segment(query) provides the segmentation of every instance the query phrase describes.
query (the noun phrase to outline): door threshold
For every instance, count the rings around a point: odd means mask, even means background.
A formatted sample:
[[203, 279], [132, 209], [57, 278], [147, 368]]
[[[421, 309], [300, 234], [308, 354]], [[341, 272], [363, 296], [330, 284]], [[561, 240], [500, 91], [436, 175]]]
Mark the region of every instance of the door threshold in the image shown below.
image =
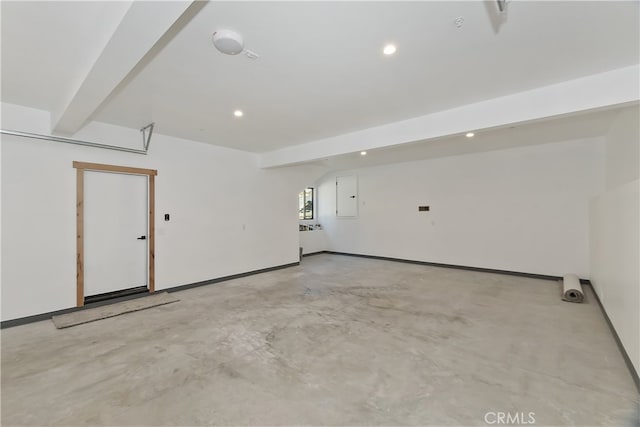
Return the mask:
[[138, 294], [149, 293], [149, 289], [145, 286], [140, 286], [138, 287], [130, 288], [111, 292], [88, 296], [84, 297], [84, 305], [120, 298]]

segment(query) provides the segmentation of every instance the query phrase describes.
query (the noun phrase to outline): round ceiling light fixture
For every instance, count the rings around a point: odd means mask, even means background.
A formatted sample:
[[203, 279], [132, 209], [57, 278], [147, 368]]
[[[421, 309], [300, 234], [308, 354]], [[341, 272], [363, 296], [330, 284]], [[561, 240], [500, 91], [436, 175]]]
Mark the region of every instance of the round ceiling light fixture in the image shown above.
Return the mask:
[[233, 114], [234, 114], [235, 117], [243, 117], [244, 114], [242, 110], [235, 110]]
[[472, 132], [467, 132], [465, 136], [468, 138], [471, 138], [475, 136], [476, 135]]
[[222, 53], [230, 55], [236, 55], [244, 51], [244, 40], [241, 34], [229, 29], [222, 29], [213, 33], [212, 40], [215, 47]]

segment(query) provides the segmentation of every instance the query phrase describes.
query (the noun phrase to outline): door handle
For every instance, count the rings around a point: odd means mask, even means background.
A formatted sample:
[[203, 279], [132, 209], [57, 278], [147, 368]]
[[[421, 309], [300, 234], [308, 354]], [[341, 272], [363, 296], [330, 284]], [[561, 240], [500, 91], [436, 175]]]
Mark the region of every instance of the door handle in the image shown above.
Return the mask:
[[139, 237], [138, 236], [137, 240], [146, 240], [146, 236], [144, 235]]

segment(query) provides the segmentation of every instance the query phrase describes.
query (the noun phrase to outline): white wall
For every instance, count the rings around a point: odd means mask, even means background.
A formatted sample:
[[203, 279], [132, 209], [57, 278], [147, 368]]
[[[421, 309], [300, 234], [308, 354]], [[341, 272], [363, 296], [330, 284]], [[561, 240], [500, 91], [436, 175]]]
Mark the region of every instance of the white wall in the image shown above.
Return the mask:
[[320, 229], [321, 230], [304, 231], [300, 231], [300, 245], [303, 249], [303, 254], [310, 254], [325, 251], [329, 246], [326, 234], [324, 230]]
[[[345, 171], [325, 177], [319, 186], [320, 210], [319, 218], [329, 238], [330, 250], [336, 251], [550, 275], [561, 275], [572, 271], [583, 277], [589, 277], [588, 203], [590, 198], [602, 191], [604, 182], [603, 139], [596, 138], [512, 149]], [[335, 176], [351, 174], [359, 176], [359, 218], [335, 218]], [[418, 212], [417, 205], [430, 205], [430, 212]]]
[[606, 139], [606, 190], [592, 201], [590, 210], [591, 218], [591, 251], [592, 283], [637, 372], [640, 372], [640, 217], [640, 180], [639, 166], [640, 126], [637, 107], [622, 111], [611, 128]]
[[639, 272], [640, 252], [639, 228], [640, 214], [639, 205], [640, 181], [636, 180], [606, 192], [593, 200], [591, 207], [592, 283], [617, 333], [637, 371], [640, 372], [640, 302], [640, 276]]
[[640, 122], [639, 118], [640, 112], [639, 107], [622, 109], [617, 118], [612, 125], [607, 135], [606, 152], [606, 189], [614, 189], [621, 185], [631, 182], [640, 178]]
[[[72, 167], [73, 160], [157, 169], [156, 186], [156, 290], [298, 261], [297, 195], [299, 187], [322, 174], [313, 168], [296, 167], [261, 171], [253, 154], [170, 137], [155, 133], [147, 156], [3, 135], [1, 144], [2, 212], [2, 321], [75, 306], [76, 271], [75, 216], [75, 171]], [[49, 122], [47, 113], [3, 103], [3, 128], [36, 132], [45, 129]], [[126, 145], [126, 140], [141, 141], [140, 132], [97, 126], [98, 130], [82, 134], [83, 138], [108, 143]], [[171, 222], [163, 222], [164, 213], [171, 213]]]

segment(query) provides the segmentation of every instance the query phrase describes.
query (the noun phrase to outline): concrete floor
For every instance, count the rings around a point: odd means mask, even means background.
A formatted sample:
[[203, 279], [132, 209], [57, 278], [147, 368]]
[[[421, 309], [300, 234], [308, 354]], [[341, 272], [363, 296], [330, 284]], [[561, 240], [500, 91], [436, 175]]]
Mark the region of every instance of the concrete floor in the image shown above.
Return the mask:
[[[319, 255], [303, 259], [301, 266], [180, 292], [181, 302], [57, 331], [50, 320], [2, 330], [2, 425], [408, 425], [483, 425], [486, 412], [509, 412], [514, 416], [533, 415], [536, 425], [630, 425], [637, 416], [639, 396], [589, 287], [586, 304], [562, 303], [557, 282], [332, 255]], [[487, 422], [495, 421], [495, 415], [488, 414]]]

